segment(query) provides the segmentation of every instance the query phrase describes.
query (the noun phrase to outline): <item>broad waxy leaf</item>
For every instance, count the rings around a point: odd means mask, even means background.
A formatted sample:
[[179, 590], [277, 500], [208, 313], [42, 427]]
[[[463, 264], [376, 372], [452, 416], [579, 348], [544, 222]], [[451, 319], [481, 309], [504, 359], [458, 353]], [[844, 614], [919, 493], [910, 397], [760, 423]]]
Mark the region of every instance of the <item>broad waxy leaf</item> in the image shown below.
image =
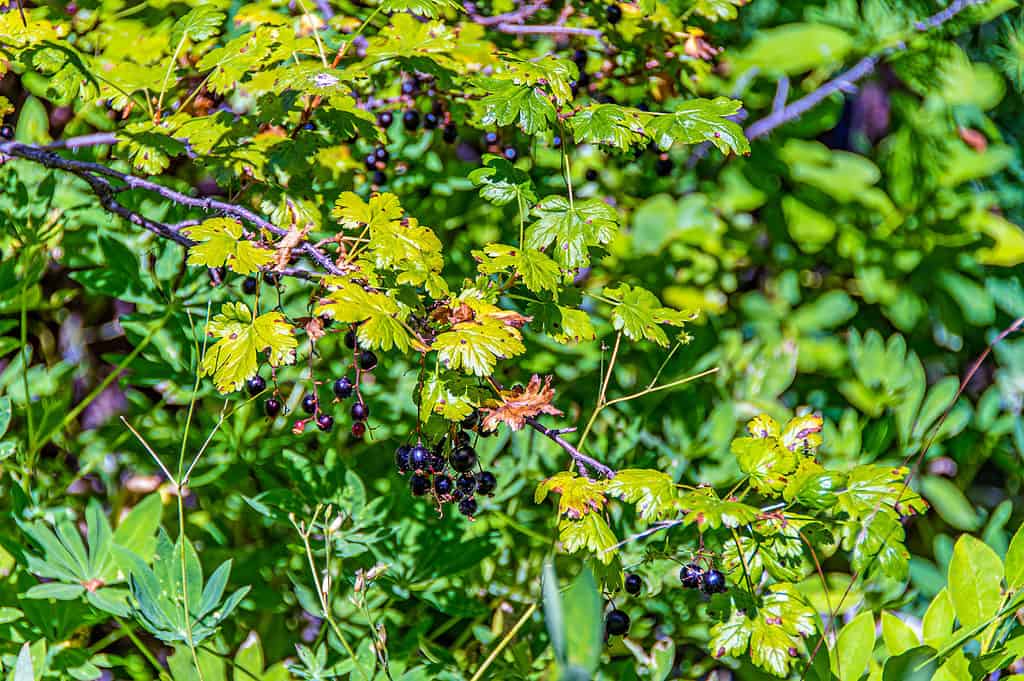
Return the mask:
[[589, 249], [609, 243], [618, 231], [618, 216], [612, 207], [597, 199], [578, 201], [571, 207], [566, 197], [554, 195], [544, 198], [532, 211], [538, 219], [527, 230], [527, 245], [542, 250], [553, 244], [553, 258], [564, 268], [568, 269], [588, 266], [590, 261]]
[[948, 584], [949, 592], [957, 618], [963, 627], [970, 628], [987, 621], [996, 613], [1002, 602], [1002, 590], [1003, 564], [996, 553], [983, 542], [968, 534], [962, 534], [954, 547], [948, 570]]
[[618, 286], [605, 288], [603, 294], [615, 303], [611, 317], [613, 325], [617, 330], [621, 330], [631, 340], [650, 340], [666, 348], [669, 344], [668, 337], [660, 327], [661, 323], [680, 327], [693, 319], [693, 315], [686, 312], [664, 307], [653, 293], [641, 287], [633, 287], [627, 284], [619, 284]]
[[248, 378], [256, 374], [258, 368], [257, 355], [266, 351], [271, 366], [278, 366], [294, 362], [297, 342], [291, 326], [280, 312], [269, 312], [253, 319], [251, 310], [243, 303], [230, 302], [223, 305], [220, 312], [208, 323], [207, 332], [219, 340], [206, 350], [200, 369], [202, 376], [212, 376], [218, 390], [223, 393], [240, 389]]
[[188, 264], [217, 268], [225, 265], [234, 272], [243, 275], [249, 275], [272, 262], [274, 258], [274, 251], [262, 248], [243, 238], [243, 226], [236, 220], [229, 218], [210, 218], [198, 225], [182, 229], [183, 234], [200, 243], [189, 248]]

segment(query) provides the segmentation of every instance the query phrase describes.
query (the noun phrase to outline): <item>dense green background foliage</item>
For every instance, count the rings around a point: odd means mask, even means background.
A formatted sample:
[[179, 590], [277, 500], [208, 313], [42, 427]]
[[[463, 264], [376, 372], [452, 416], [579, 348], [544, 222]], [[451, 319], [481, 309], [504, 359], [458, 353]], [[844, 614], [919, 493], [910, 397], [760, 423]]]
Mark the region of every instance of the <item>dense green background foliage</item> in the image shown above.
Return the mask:
[[[1013, 613], [1024, 604], [1024, 534], [1019, 534], [1024, 432], [1024, 270], [1023, 116], [1024, 15], [1011, 0], [937, 2], [676, 0], [621, 2], [297, 2], [75, 0], [0, 7], [0, 253], [0, 672], [10, 679], [632, 679], [977, 679], [1019, 671], [1024, 631]], [[498, 487], [471, 515], [409, 494], [409, 477], [394, 470], [398, 445], [452, 439], [472, 413], [484, 417], [469, 438]], [[682, 587], [679, 566], [695, 560], [726, 575], [723, 594]], [[300, 405], [312, 389], [335, 422], [323, 432]], [[604, 636], [604, 616], [614, 606], [631, 616], [627, 636]], [[370, 408], [366, 437], [350, 437], [352, 398]], [[345, 343], [349, 329], [379, 360], [372, 371]], [[333, 402], [332, 383], [343, 375], [356, 381], [359, 396]], [[623, 593], [623, 574], [641, 575], [641, 595]], [[257, 371], [268, 387], [253, 397], [244, 386]], [[269, 397], [284, 404], [280, 416], [264, 415]]]

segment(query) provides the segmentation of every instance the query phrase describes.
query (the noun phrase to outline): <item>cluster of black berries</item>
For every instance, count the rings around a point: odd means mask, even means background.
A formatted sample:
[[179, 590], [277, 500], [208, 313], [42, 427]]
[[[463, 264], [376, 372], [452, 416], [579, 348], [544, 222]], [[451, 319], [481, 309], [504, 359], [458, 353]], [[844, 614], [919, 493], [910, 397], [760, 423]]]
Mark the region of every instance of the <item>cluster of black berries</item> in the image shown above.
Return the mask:
[[[351, 428], [351, 435], [360, 439], [364, 437], [367, 429], [366, 422], [370, 413], [369, 408], [356, 389], [356, 384], [347, 376], [342, 376], [333, 382], [332, 391], [339, 401], [346, 400], [355, 395], [358, 399], [351, 405], [350, 412], [353, 422]], [[324, 432], [331, 432], [335, 418], [323, 410], [318, 394], [314, 391], [304, 395], [301, 404], [302, 410], [311, 416], [320, 430]], [[349, 329], [345, 336], [345, 345], [355, 352], [355, 364], [359, 371], [365, 372], [374, 371], [379, 361], [372, 351], [359, 348], [354, 330]], [[281, 413], [283, 406], [276, 394], [264, 401], [264, 412], [270, 418], [275, 418]], [[265, 379], [258, 374], [247, 380], [246, 387], [250, 395], [255, 396], [263, 392], [267, 386]]]
[[0, 139], [9, 140], [13, 139], [14, 135], [14, 131], [12, 127], [8, 125], [3, 125], [0, 129]]
[[484, 134], [483, 141], [485, 150], [492, 153], [499, 154], [511, 162], [515, 162], [518, 157], [518, 151], [515, 147], [510, 145], [502, 146], [499, 133], [492, 131]]
[[705, 569], [697, 563], [692, 562], [686, 564], [680, 569], [679, 578], [683, 588], [699, 588], [704, 594], [711, 595], [717, 593], [724, 593], [727, 589], [725, 577], [722, 572], [714, 568]]
[[[431, 99], [431, 108], [429, 112], [422, 114], [416, 107], [411, 107], [405, 110], [402, 115], [402, 127], [409, 132], [415, 132], [422, 127], [427, 130], [433, 130], [443, 126], [442, 131], [442, 139], [447, 143], [454, 143], [457, 138], [457, 129], [446, 112], [442, 102], [434, 97], [437, 93], [432, 89], [428, 89], [426, 93]], [[401, 90], [403, 96], [414, 102], [416, 97], [420, 94], [422, 85], [419, 77], [414, 74], [403, 81]], [[388, 110], [378, 114], [378, 124], [385, 129], [389, 128], [394, 120], [394, 114]]]
[[481, 469], [476, 451], [471, 444], [469, 431], [459, 430], [451, 437], [444, 437], [430, 449], [421, 440], [413, 445], [402, 445], [396, 450], [395, 461], [400, 474], [412, 473], [409, 483], [412, 494], [417, 497], [432, 494], [438, 504], [457, 503], [459, 512], [471, 519], [478, 511], [477, 495], [492, 496], [498, 482], [492, 473]]
[[[605, 619], [605, 629], [608, 636], [623, 636], [628, 632], [630, 625], [630, 618], [624, 611], [614, 608], [607, 613]], [[626, 592], [631, 595], [637, 595], [642, 591], [643, 583], [642, 578], [633, 572], [625, 576], [623, 585]]]

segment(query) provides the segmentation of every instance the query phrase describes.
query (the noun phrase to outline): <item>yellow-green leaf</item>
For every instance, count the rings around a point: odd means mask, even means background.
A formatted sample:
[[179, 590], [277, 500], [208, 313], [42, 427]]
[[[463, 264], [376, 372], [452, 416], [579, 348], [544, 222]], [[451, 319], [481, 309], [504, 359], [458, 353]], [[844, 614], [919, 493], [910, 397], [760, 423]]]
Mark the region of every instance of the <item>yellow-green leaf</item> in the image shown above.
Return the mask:
[[182, 233], [198, 243], [189, 248], [188, 264], [217, 268], [225, 265], [234, 272], [244, 275], [252, 274], [273, 261], [274, 254], [272, 250], [262, 248], [243, 238], [243, 226], [235, 219], [219, 217], [205, 220], [201, 224], [183, 229]]
[[223, 305], [220, 312], [208, 323], [207, 332], [219, 340], [207, 350], [201, 364], [201, 376], [211, 375], [218, 389], [221, 393], [240, 389], [246, 380], [257, 372], [257, 355], [261, 352], [268, 352], [268, 362], [273, 366], [292, 363], [295, 358], [296, 339], [291, 326], [280, 312], [269, 312], [253, 319], [250, 309], [244, 303], [230, 302]]

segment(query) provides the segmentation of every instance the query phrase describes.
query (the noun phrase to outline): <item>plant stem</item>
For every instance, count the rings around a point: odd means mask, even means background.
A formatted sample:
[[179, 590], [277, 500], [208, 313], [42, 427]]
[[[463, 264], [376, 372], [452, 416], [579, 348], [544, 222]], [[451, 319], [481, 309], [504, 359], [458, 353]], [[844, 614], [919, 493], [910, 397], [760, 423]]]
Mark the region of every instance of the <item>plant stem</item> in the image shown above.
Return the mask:
[[533, 603], [527, 609], [516, 623], [502, 639], [489, 655], [471, 678], [470, 681], [478, 681], [482, 678], [483, 674], [511, 641], [526, 622], [534, 613], [537, 609], [537, 603]]

